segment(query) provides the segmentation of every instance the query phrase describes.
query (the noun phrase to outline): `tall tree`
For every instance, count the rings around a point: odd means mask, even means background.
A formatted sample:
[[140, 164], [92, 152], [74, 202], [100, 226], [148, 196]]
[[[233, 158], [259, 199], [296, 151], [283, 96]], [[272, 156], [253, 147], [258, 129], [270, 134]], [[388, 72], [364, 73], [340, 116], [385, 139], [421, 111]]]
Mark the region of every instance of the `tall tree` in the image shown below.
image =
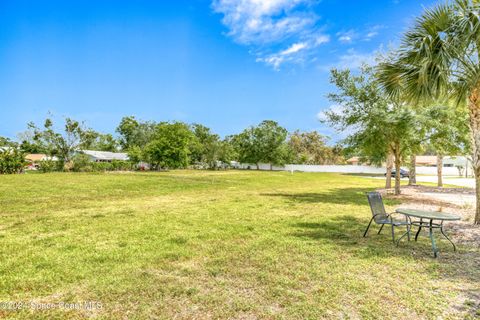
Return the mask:
[[234, 147], [235, 152], [237, 156], [237, 160], [242, 163], [252, 163], [256, 164], [258, 170], [261, 159], [260, 155], [257, 149], [255, 143], [255, 139], [253, 127], [249, 127], [240, 133], [229, 137], [231, 142]]
[[273, 165], [281, 165], [291, 159], [291, 151], [286, 142], [288, 131], [284, 128], [279, 126], [277, 122], [269, 120], [265, 120], [257, 126], [247, 128], [241, 133], [232, 137], [232, 142], [238, 154], [238, 161], [246, 163], [254, 163], [259, 169], [259, 163], [269, 163], [271, 170]]
[[[368, 66], [364, 66], [359, 75], [354, 75], [348, 70], [339, 71], [334, 68], [331, 72], [331, 82], [337, 87], [338, 91], [327, 96], [340, 109], [326, 111], [324, 121], [330, 123], [339, 131], [344, 131], [348, 129], [352, 132], [343, 142], [346, 146], [346, 153], [358, 154], [368, 162], [378, 164], [387, 161], [387, 168], [391, 167], [392, 158], [396, 169], [395, 186], [395, 193], [400, 195], [400, 168], [403, 159], [408, 153], [408, 148], [416, 134], [418, 118], [409, 106], [388, 98], [381, 89], [374, 75], [374, 69]], [[386, 187], [389, 187], [391, 173], [387, 170]]]
[[149, 143], [156, 130], [156, 123], [149, 121], [141, 121], [137, 120], [134, 116], [130, 116], [126, 117], [123, 117], [120, 123], [116, 129], [116, 131], [120, 136], [120, 143], [123, 150], [127, 150], [133, 147], [139, 147], [143, 148], [147, 143]]
[[225, 160], [225, 156], [226, 154], [224, 149], [226, 146], [220, 139], [219, 135], [212, 133], [210, 129], [200, 124], [194, 124], [191, 126], [194, 137], [191, 144], [190, 148], [191, 154], [191, 158], [192, 162], [196, 163], [200, 163], [205, 165], [212, 169], [217, 169], [219, 161]]
[[383, 63], [380, 68], [380, 79], [387, 90], [393, 95], [400, 93], [407, 94], [410, 99], [414, 101], [438, 99], [447, 96], [455, 98], [459, 103], [468, 105], [473, 154], [473, 165], [476, 182], [476, 192], [477, 198], [475, 220], [475, 224], [480, 224], [480, 80], [480, 20], [477, 15], [480, 10], [480, 3], [475, 0], [457, 0], [440, 4], [430, 9], [426, 9], [413, 26], [405, 35], [397, 58], [393, 61]]
[[193, 139], [193, 135], [188, 125], [180, 122], [175, 122], [171, 123], [163, 122], [156, 125], [152, 140], [146, 145], [144, 153], [148, 162], [152, 164], [154, 168], [161, 169], [168, 169], [185, 168], [189, 163], [189, 158], [190, 152], [189, 147]]
[[49, 156], [57, 156], [62, 162], [66, 163], [70, 161], [74, 151], [81, 149], [85, 146], [85, 143], [91, 139], [91, 130], [87, 129], [83, 123], [66, 117], [63, 129], [64, 130], [56, 131], [52, 120], [47, 117], [42, 128], [38, 127], [33, 123], [29, 123], [29, 128], [33, 133], [33, 140], [38, 145], [42, 147]]
[[8, 138], [0, 136], [0, 147], [4, 147], [11, 146], [15, 143]]
[[37, 139], [35, 131], [38, 131], [38, 129], [34, 123], [31, 122], [27, 124], [27, 130], [18, 134], [17, 136], [17, 140], [20, 141], [20, 149], [27, 153], [35, 154], [42, 153], [46, 153], [46, 146], [42, 145], [43, 141]]
[[332, 147], [327, 146], [327, 138], [316, 131], [306, 132], [294, 131], [289, 138], [288, 143], [293, 153], [293, 162], [300, 164], [310, 164], [323, 165], [340, 163], [344, 162], [341, 147], [338, 146]]
[[118, 141], [114, 138], [112, 134], [105, 134], [90, 130], [88, 140], [84, 144], [83, 148], [90, 150], [104, 151], [115, 152], [119, 150], [120, 146]]

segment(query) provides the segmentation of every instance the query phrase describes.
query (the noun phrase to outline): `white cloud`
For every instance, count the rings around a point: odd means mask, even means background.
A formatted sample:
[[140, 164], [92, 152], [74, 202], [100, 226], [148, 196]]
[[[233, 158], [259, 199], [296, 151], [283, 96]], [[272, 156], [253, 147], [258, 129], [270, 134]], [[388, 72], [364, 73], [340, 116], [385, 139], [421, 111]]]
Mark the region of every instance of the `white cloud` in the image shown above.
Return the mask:
[[339, 32], [337, 33], [338, 41], [342, 42], [343, 43], [352, 43], [358, 36], [357, 32], [354, 30], [347, 30], [349, 31]]
[[367, 41], [371, 41], [370, 40], [378, 35], [380, 30], [384, 28], [384, 26], [380, 25], [376, 25], [371, 27], [366, 30], [366, 34], [363, 39], [363, 40]]
[[330, 37], [327, 35], [322, 35], [318, 36], [315, 40], [315, 45], [317, 46], [322, 44], [327, 43], [330, 41]]
[[309, 46], [305, 43], [294, 43], [292, 46], [287, 49], [280, 52], [281, 55], [287, 55], [299, 52], [299, 51], [304, 49], [308, 47]]
[[315, 24], [318, 18], [315, 14], [299, 10], [294, 10], [297, 6], [309, 4], [311, 0], [214, 0], [212, 6], [215, 12], [223, 14], [222, 22], [229, 28], [228, 34], [238, 42], [244, 44], [264, 44], [274, 42], [302, 31], [306, 28]]
[[377, 56], [383, 52], [383, 47], [381, 44], [377, 49], [369, 52], [360, 52], [352, 48], [347, 50], [344, 54], [340, 54], [336, 62], [330, 64], [320, 65], [318, 66], [320, 70], [328, 72], [333, 68], [339, 69], [343, 69], [358, 70], [364, 64], [371, 65], [375, 65]]
[[346, 44], [351, 44], [358, 40], [369, 41], [378, 35], [380, 30], [385, 27], [382, 25], [374, 25], [372, 26], [363, 28], [361, 31], [357, 30], [351, 29], [347, 31], [341, 31], [336, 34], [339, 42]]
[[332, 112], [335, 114], [342, 114], [344, 109], [345, 109], [344, 106], [336, 104], [335, 104], [333, 105], [332, 105], [326, 109], [323, 110], [317, 113], [316, 118], [321, 121], [326, 121], [327, 119], [325, 112]]
[[272, 66], [275, 70], [279, 70], [281, 64], [287, 61], [292, 61], [301, 59], [295, 55], [303, 50], [309, 49], [309, 45], [305, 42], [301, 42], [299, 43], [295, 43], [286, 49], [277, 53], [272, 54], [268, 56], [261, 58], [257, 58], [257, 61], [265, 62], [268, 65]]
[[353, 49], [349, 49], [346, 54], [340, 56], [339, 61], [336, 67], [343, 69], [359, 69], [363, 63], [371, 65], [375, 63], [375, 59], [378, 53], [377, 49], [375, 52], [365, 53], [360, 53]]
[[322, 44], [329, 42], [329, 36], [322, 33], [318, 25], [319, 16], [312, 10], [312, 6], [320, 0], [213, 0], [212, 7], [214, 11], [223, 15], [222, 23], [229, 29], [227, 34], [237, 42], [251, 47], [259, 62], [263, 62], [277, 70], [284, 62], [298, 62], [303, 61], [308, 52]]

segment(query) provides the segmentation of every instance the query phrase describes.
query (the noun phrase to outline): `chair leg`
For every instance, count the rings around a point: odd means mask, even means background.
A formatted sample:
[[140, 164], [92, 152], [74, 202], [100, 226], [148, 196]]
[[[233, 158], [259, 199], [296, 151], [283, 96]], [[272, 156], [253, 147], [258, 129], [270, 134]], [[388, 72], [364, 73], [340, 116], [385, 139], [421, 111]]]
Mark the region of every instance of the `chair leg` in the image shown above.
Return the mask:
[[382, 224], [378, 232], [378, 234], [380, 234], [384, 226], [384, 224]]
[[407, 236], [409, 242], [410, 240], [410, 236], [411, 226], [409, 225], [407, 225]]
[[395, 245], [395, 234], [394, 229], [394, 225], [393, 222], [391, 226], [392, 232], [392, 240]]
[[367, 233], [374, 218], [372, 217], [364, 233], [363, 237], [366, 237]]

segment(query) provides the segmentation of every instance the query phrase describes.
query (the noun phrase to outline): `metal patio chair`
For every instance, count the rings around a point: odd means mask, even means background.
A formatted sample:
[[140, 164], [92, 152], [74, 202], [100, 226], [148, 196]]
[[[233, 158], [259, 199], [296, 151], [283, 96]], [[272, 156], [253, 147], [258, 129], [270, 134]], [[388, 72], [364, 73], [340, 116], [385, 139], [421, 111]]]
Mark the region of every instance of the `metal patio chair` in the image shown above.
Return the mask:
[[[405, 215], [396, 212], [388, 213], [386, 212], [380, 192], [368, 192], [367, 195], [368, 200], [372, 213], [372, 217], [365, 231], [363, 236], [366, 237], [373, 220], [376, 224], [380, 224], [381, 226], [378, 232], [380, 234], [385, 224], [391, 225], [392, 239], [395, 245], [395, 232], [394, 228], [397, 226], [401, 226], [405, 225], [407, 229], [408, 240], [410, 240], [410, 232], [411, 222], [409, 217]], [[393, 214], [398, 215], [402, 215], [405, 217], [405, 221], [398, 220], [394, 220]]]

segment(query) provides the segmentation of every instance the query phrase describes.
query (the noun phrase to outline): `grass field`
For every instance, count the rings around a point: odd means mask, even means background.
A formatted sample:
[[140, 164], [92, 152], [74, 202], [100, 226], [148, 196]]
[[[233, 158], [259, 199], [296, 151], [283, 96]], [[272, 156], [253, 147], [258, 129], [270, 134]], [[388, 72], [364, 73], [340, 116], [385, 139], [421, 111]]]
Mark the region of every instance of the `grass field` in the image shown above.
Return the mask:
[[[436, 260], [431, 258], [430, 244], [424, 236], [419, 243], [404, 243], [398, 248], [392, 245], [388, 231], [378, 237], [375, 227], [368, 238], [361, 237], [371, 215], [364, 192], [381, 187], [382, 180], [334, 174], [320, 174], [234, 171], [218, 172], [194, 171], [174, 171], [165, 173], [57, 174], [35, 174], [0, 176], [0, 302], [0, 317], [23, 319], [52, 319], [96, 317], [102, 319], [186, 319], [225, 318], [246, 319], [267, 318], [302, 319], [337, 318], [426, 319], [476, 317], [470, 310], [480, 286], [480, 268], [474, 264], [480, 254], [479, 248], [463, 246], [454, 254], [446, 242], [440, 241], [441, 257]], [[31, 309], [46, 303], [78, 303], [98, 300], [103, 308], [68, 310], [59, 308]], [[21, 310], [5, 310], [6, 301], [26, 303]], [[392, 208], [396, 203], [386, 202]]]

